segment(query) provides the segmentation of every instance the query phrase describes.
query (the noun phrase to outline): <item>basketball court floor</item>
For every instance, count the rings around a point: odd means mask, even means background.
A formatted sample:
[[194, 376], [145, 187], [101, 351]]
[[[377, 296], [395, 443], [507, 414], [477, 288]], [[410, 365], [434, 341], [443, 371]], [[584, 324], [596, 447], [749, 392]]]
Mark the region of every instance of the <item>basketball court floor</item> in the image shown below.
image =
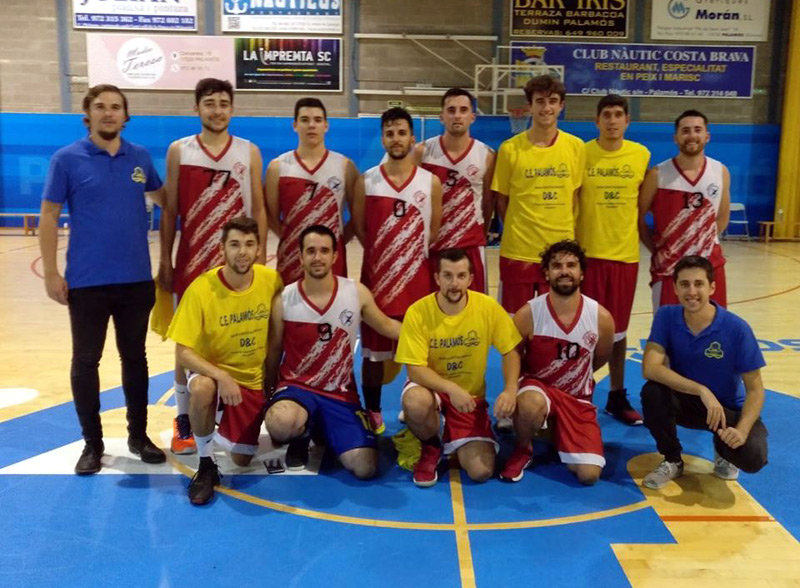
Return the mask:
[[[106, 439], [106, 466], [98, 476], [78, 477], [71, 472], [82, 446], [69, 388], [70, 335], [66, 309], [47, 299], [43, 288], [37, 240], [10, 230], [0, 236], [0, 358], [0, 586], [113, 586], [162, 587], [186, 585], [304, 587], [481, 587], [527, 585], [562, 587], [800, 586], [800, 504], [797, 499], [800, 465], [797, 417], [800, 412], [800, 243], [725, 242], [730, 308], [751, 323], [768, 362], [762, 376], [768, 391], [763, 416], [770, 433], [770, 464], [757, 475], [742, 474], [738, 482], [724, 482], [711, 475], [712, 439], [707, 432], [680, 430], [688, 468], [685, 476], [658, 493], [642, 488], [640, 479], [661, 460], [646, 429], [627, 427], [600, 413], [608, 465], [594, 487], [583, 487], [540, 446], [540, 458], [519, 484], [505, 484], [495, 479], [478, 486], [444, 463], [436, 487], [416, 489], [408, 472], [396, 466], [390, 436], [398, 431], [400, 377], [383, 391], [386, 424], [379, 478], [368, 482], [357, 481], [317, 450], [309, 470], [298, 475], [269, 475], [262, 461], [274, 456], [266, 438], [259, 458], [245, 470], [220, 457], [224, 484], [213, 504], [200, 508], [189, 505], [185, 490], [197, 462], [170, 456], [166, 465], [146, 466], [128, 454], [118, 360], [111, 329], [101, 367], [103, 419]], [[167, 448], [175, 406], [171, 395], [173, 347], [152, 333], [147, 343], [150, 368], [150, 436]], [[644, 254], [630, 330], [626, 380], [632, 402], [639, 407], [641, 351], [652, 319]], [[494, 355], [487, 376], [491, 400], [502, 384], [499, 357]], [[607, 368], [597, 373], [596, 405], [604, 406], [608, 387]], [[361, 251], [349, 246], [350, 276], [358, 276]], [[489, 250], [490, 283], [497, 290], [497, 250]], [[501, 460], [510, 452], [511, 439], [502, 439]], [[151, 236], [153, 260], [157, 259], [157, 234]], [[61, 267], [66, 240], [62, 234]]]

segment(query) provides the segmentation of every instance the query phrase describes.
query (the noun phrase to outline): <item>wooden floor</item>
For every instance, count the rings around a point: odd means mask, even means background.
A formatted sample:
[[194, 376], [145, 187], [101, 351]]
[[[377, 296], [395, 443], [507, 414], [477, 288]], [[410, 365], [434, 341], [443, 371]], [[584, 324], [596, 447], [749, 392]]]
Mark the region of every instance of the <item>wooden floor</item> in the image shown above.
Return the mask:
[[[699, 487], [694, 477], [662, 493], [642, 490], [646, 501], [657, 512], [677, 541], [671, 545], [616, 545], [612, 547], [632, 586], [700, 586], [724, 584], [739, 586], [800, 586], [800, 549], [797, 530], [788, 531], [738, 484], [731, 486], [705, 475]], [[49, 300], [44, 292], [37, 238], [7, 231], [0, 235], [0, 359], [0, 423], [69, 401], [70, 332], [66, 308]], [[762, 374], [767, 389], [796, 398], [800, 397], [800, 319], [800, 243], [725, 241], [729, 308], [747, 320], [760, 340], [768, 365]], [[628, 333], [629, 355], [634, 361], [641, 352], [641, 340], [647, 338], [652, 317], [645, 251], [640, 269], [633, 317]], [[173, 365], [173, 346], [151, 333], [148, 339], [148, 355], [151, 374], [167, 372]], [[120, 386], [119, 365], [111, 326], [100, 373], [103, 390]], [[658, 459], [652, 454], [644, 454], [628, 462], [629, 475], [638, 483]], [[160, 405], [151, 415], [151, 429], [160, 431], [168, 428], [173, 410]], [[497, 249], [487, 250], [490, 286], [495, 294], [497, 285]], [[360, 248], [350, 245], [348, 253], [350, 276], [357, 276], [360, 265]], [[104, 425], [122, 431], [123, 421], [121, 408], [109, 423], [104, 412]], [[688, 460], [687, 469], [699, 472], [709, 469], [707, 460]], [[151, 254], [157, 260], [157, 234], [151, 235]], [[63, 269], [65, 240], [62, 235], [59, 261]], [[267, 250], [274, 253], [276, 246], [272, 235]]]

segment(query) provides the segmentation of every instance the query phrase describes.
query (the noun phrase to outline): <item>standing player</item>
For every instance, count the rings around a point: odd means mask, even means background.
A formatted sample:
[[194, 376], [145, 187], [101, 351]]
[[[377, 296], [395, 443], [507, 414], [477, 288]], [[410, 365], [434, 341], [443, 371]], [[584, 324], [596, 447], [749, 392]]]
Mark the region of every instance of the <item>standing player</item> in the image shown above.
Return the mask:
[[630, 121], [627, 99], [610, 93], [599, 100], [597, 107], [596, 125], [599, 131], [598, 138], [586, 143], [586, 163], [580, 195], [580, 203], [576, 227], [577, 240], [586, 251], [587, 267], [581, 287], [582, 292], [610, 311], [615, 325], [614, 343], [609, 363], [610, 389], [605, 411], [628, 425], [642, 425], [642, 416], [631, 407], [626, 395], [624, 376], [627, 345], [626, 333], [629, 322], [636, 287], [639, 256], [638, 231], [637, 227], [639, 190], [647, 170], [650, 154], [645, 146], [623, 139]]
[[557, 119], [564, 106], [565, 88], [562, 82], [548, 75], [533, 77], [526, 85], [525, 93], [532, 115], [532, 128], [505, 141], [498, 152], [492, 187], [498, 194], [498, 214], [504, 225], [500, 249], [500, 297], [503, 307], [511, 314], [531, 298], [547, 291], [548, 287], [540, 267], [540, 259], [536, 254], [550, 244], [563, 239], [572, 239], [574, 235], [574, 208], [583, 175], [585, 156], [583, 140], [557, 129]]
[[[356, 184], [353, 211], [355, 232], [364, 247], [361, 281], [372, 291], [379, 308], [390, 317], [400, 321], [410, 305], [430, 292], [430, 276], [428, 256], [429, 244], [436, 240], [440, 224], [442, 187], [436, 176], [414, 164], [412, 150], [414, 140], [412, 118], [403, 108], [391, 108], [381, 116], [382, 142], [388, 156], [386, 163], [372, 168], [359, 178]], [[362, 379], [366, 408], [373, 428], [380, 434], [385, 429], [381, 412], [381, 393], [384, 360], [391, 359], [394, 346], [392, 341], [376, 332], [367, 325], [362, 328]]]
[[[263, 237], [256, 262], [264, 263], [267, 224], [261, 187], [262, 161], [258, 147], [246, 140], [229, 135], [228, 128], [233, 111], [233, 89], [229, 82], [211, 78], [199, 80], [195, 90], [195, 108], [202, 125], [202, 133], [185, 137], [172, 143], [167, 151], [167, 204], [161, 215], [161, 258], [158, 278], [162, 286], [180, 298], [193, 280], [206, 271], [223, 263], [224, 257], [218, 242], [222, 227], [232, 218], [246, 216], [254, 218]], [[188, 416], [189, 402], [184, 370], [176, 359], [175, 380], [175, 393], [178, 415], [174, 422], [171, 449], [175, 454], [190, 454], [196, 451]], [[175, 265], [171, 262], [178, 215], [181, 223], [181, 234]]]
[[550, 288], [547, 295], [532, 299], [514, 314], [514, 322], [525, 340], [525, 353], [522, 368], [523, 373], [513, 419], [516, 436], [516, 446], [500, 475], [506, 481], [519, 482], [532, 458], [532, 439], [537, 430], [552, 427], [554, 444], [561, 459], [583, 484], [593, 485], [599, 477], [605, 464], [601, 434], [592, 400], [594, 388], [593, 372], [607, 362], [613, 345], [614, 323], [610, 313], [593, 299], [581, 294], [580, 287], [586, 265], [585, 254], [576, 241], [562, 241], [552, 245], [542, 253], [542, 269]]
[[302, 98], [295, 103], [293, 128], [299, 137], [297, 149], [283, 154], [271, 161], [267, 169], [265, 188], [268, 216], [270, 226], [280, 238], [277, 255], [277, 268], [285, 284], [299, 280], [303, 275], [297, 243], [300, 234], [304, 228], [319, 223], [330, 228], [336, 236], [338, 248], [334, 274], [347, 277], [345, 243], [352, 236], [350, 226], [344, 226], [343, 216], [345, 203], [352, 210], [353, 187], [358, 177], [358, 172], [353, 162], [341, 154], [327, 150], [325, 143], [325, 135], [329, 127], [325, 106], [318, 98]]
[[[678, 155], [650, 169], [643, 183], [639, 215], [639, 237], [651, 253], [651, 284], [654, 311], [664, 304], [677, 304], [678, 300], [671, 282], [677, 262], [685, 256], [698, 255], [710, 260], [715, 271], [716, 285], [713, 300], [726, 307], [727, 297], [723, 255], [718, 236], [727, 227], [730, 211], [730, 175], [728, 169], [720, 162], [704, 155], [704, 149], [710, 138], [707, 128], [708, 118], [698, 110], [687, 110], [676, 119], [674, 140], [680, 150]], [[652, 211], [654, 226], [653, 232], [645, 223], [645, 213]]]
[[766, 365], [757, 341], [749, 325], [739, 317], [710, 301], [715, 289], [714, 271], [710, 261], [698, 256], [689, 256], [676, 264], [673, 287], [681, 304], [663, 306], [656, 312], [642, 363], [643, 375], [647, 380], [641, 392], [645, 423], [665, 460], [643, 479], [643, 485], [658, 490], [684, 472], [676, 424], [695, 429], [709, 429], [714, 436], [715, 459], [713, 473], [722, 479], [733, 480], [738, 478], [739, 468], [749, 473], [757, 473], [767, 462], [767, 431], [760, 417], [765, 395], [760, 370]]
[[[47, 295], [58, 303], [68, 306], [72, 338], [71, 389], [85, 445], [74, 471], [82, 475], [100, 472], [104, 447], [100, 410], [100, 385], [98, 369], [104, 346], [109, 318], [113, 319], [122, 369], [122, 384], [127, 410], [129, 449], [146, 463], [163, 463], [167, 457], [146, 435], [149, 378], [145, 346], [148, 318], [154, 302], [154, 291], [147, 238], [146, 192], [158, 203], [162, 203], [161, 181], [145, 149], [121, 139], [121, 131], [129, 119], [127, 98], [115, 85], [98, 85], [89, 89], [82, 104], [89, 135], [57, 151], [52, 158], [42, 196], [40, 234], [39, 240]], [[57, 267], [58, 223], [64, 202], [68, 204], [72, 229], [67, 249], [66, 276], [60, 274]]]
[[178, 360], [189, 370], [190, 417], [200, 458], [199, 467], [189, 486], [189, 497], [192, 504], [203, 505], [214, 497], [214, 486], [219, 483], [219, 472], [213, 457], [212, 442], [215, 430], [215, 417], [219, 418], [216, 440], [229, 451], [235, 464], [246, 467], [257, 450], [260, 428], [264, 413], [263, 368], [267, 353], [267, 342], [272, 299], [282, 286], [276, 270], [254, 263], [261, 250], [257, 222], [251, 218], [237, 217], [223, 225], [221, 244], [225, 265], [207, 271], [194, 280], [183, 295], [167, 335], [176, 343]]
[[437, 239], [431, 246], [431, 254], [450, 248], [461, 248], [465, 250], [474, 269], [474, 277], [470, 289], [487, 293], [487, 278], [484, 249], [488, 227], [493, 211], [493, 203], [490, 186], [494, 167], [495, 153], [490, 147], [470, 136], [470, 126], [475, 121], [474, 98], [468, 91], [460, 88], [451, 88], [443, 95], [440, 119], [446, 129], [444, 133], [426, 140], [415, 147], [415, 157], [422, 167], [436, 175], [443, 186], [441, 227]]
[[[473, 481], [483, 482], [493, 475], [498, 445], [492, 432], [485, 395], [486, 389], [485, 376], [489, 346], [494, 346], [502, 355], [504, 387], [495, 404], [495, 414], [499, 417], [508, 417], [514, 412], [520, 368], [520, 359], [516, 348], [521, 338], [510, 317], [495, 300], [481, 293], [467, 291], [474, 276], [470, 258], [463, 249], [446, 249], [437, 254], [435, 278], [440, 290], [414, 303], [408, 310], [404, 320], [396, 358], [397, 362], [407, 365], [409, 377], [401, 396], [407, 426], [422, 443], [421, 457], [414, 469], [413, 482], [420, 487], [432, 486], [438, 481], [437, 466], [443, 448], [445, 454], [455, 453], [461, 466]], [[440, 413], [444, 418], [444, 448], [439, 437]]]
[[[373, 477], [377, 470], [378, 455], [375, 435], [360, 405], [354, 375], [354, 356], [359, 326], [362, 320], [383, 336], [396, 340], [400, 332], [400, 323], [390, 319], [378, 309], [369, 290], [362, 284], [332, 273], [338, 255], [336, 237], [331, 229], [323, 225], [312, 225], [301, 232], [299, 240], [304, 277], [287, 287], [273, 303], [272, 328], [267, 368], [268, 384], [273, 378], [282, 354], [277, 388], [265, 417], [265, 423], [272, 439], [279, 442], [306, 437], [302, 450], [307, 457], [308, 436], [313, 429], [325, 438], [327, 446], [336, 453], [344, 467], [361, 479]], [[287, 465], [291, 470], [290, 458], [287, 451]]]

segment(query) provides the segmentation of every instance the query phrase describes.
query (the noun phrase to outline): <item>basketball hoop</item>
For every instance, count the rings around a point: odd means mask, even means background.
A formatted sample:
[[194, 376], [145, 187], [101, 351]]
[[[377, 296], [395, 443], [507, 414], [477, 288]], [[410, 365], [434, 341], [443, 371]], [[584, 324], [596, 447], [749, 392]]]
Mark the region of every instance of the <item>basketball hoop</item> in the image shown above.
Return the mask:
[[529, 128], [531, 116], [529, 107], [522, 108], [510, 108], [507, 110], [512, 133], [516, 135], [525, 131]]

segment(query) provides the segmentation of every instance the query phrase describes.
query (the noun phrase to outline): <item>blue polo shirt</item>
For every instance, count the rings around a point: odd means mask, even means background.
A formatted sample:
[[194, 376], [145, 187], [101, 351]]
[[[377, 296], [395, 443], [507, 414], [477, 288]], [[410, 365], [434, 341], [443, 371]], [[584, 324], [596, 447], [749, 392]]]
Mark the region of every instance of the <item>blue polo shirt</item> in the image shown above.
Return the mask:
[[669, 359], [670, 368], [682, 376], [704, 385], [712, 391], [723, 406], [739, 411], [744, 403], [745, 391], [741, 374], [761, 368], [766, 365], [756, 339], [749, 325], [741, 318], [712, 302], [716, 309], [715, 317], [710, 325], [696, 335], [691, 332], [684, 319], [682, 305], [670, 305], [659, 308], [654, 318], [650, 336], [648, 340], [663, 347]]
[[114, 156], [96, 146], [88, 136], [57, 151], [51, 159], [42, 199], [69, 206], [71, 231], [68, 246], [65, 278], [70, 289], [102, 285], [133, 283], [152, 279], [148, 241], [148, 216], [145, 203], [145, 192], [156, 191], [162, 184], [147, 152], [143, 147], [122, 140], [119, 150]]

